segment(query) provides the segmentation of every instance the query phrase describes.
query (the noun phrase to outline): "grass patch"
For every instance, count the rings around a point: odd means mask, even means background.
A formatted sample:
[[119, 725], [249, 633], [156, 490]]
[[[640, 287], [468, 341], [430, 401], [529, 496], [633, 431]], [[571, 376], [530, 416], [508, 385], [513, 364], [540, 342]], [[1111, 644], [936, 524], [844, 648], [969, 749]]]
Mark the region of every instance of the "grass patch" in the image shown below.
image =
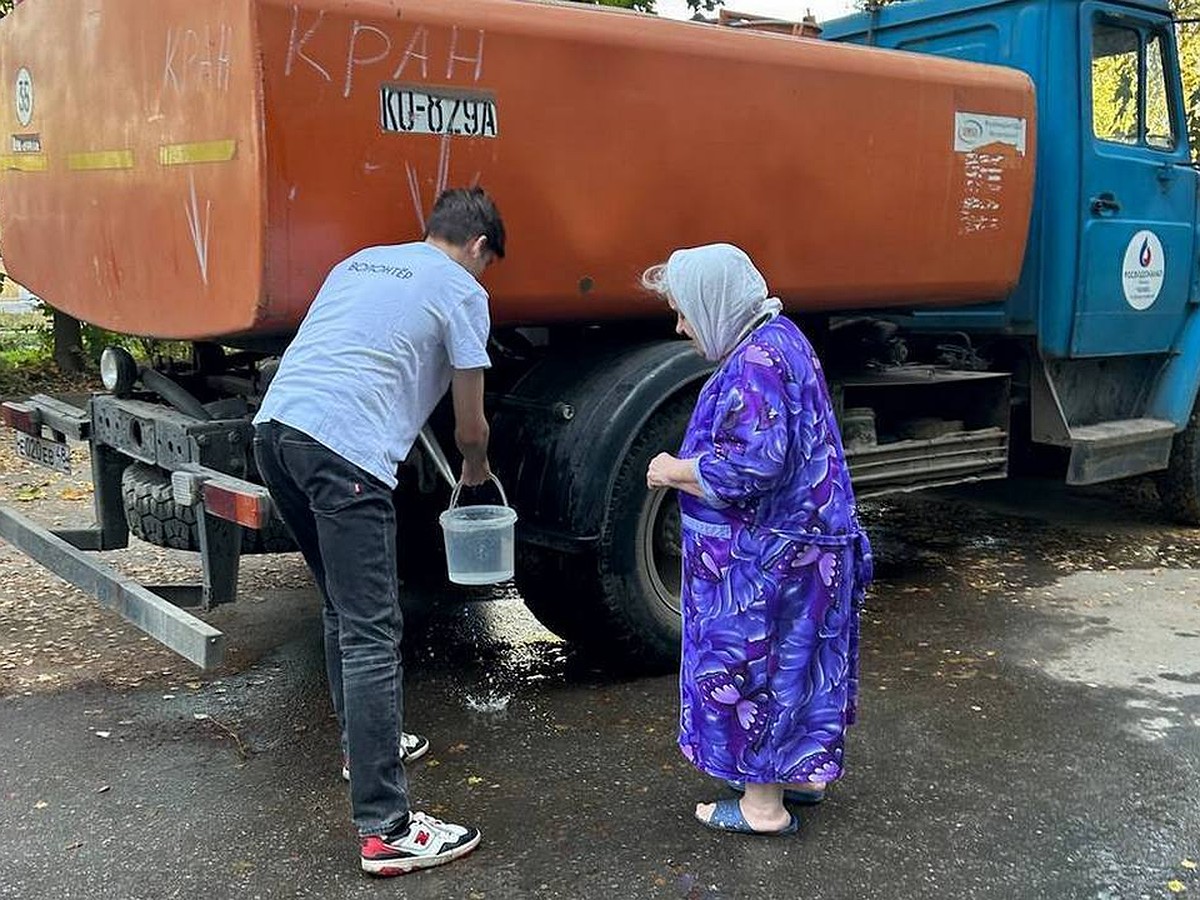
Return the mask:
[[0, 398], [20, 399], [35, 393], [84, 393], [100, 389], [97, 373], [91, 370], [77, 375], [64, 375], [53, 362], [53, 340], [49, 318], [40, 311], [18, 313], [0, 313]]
[[6, 364], [28, 364], [43, 359], [50, 359], [52, 355], [52, 338], [45, 319], [41, 314], [34, 312], [28, 313], [0, 313], [0, 361]]
[[48, 307], [36, 311], [13, 313], [0, 313], [0, 397], [12, 398], [26, 396], [32, 393], [74, 393], [100, 389], [98, 375], [99, 357], [106, 346], [121, 346], [142, 362], [165, 359], [188, 360], [191, 354], [191, 344], [181, 341], [167, 341], [117, 334], [85, 323], [81, 329], [85, 371], [77, 375], [65, 375], [58, 370], [53, 358], [53, 338], [52, 315]]

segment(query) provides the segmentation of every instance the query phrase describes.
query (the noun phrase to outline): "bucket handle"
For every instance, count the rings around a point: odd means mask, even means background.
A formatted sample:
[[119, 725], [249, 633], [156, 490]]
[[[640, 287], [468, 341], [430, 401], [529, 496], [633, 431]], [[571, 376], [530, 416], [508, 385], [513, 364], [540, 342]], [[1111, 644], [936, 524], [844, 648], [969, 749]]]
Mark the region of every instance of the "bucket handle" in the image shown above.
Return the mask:
[[[456, 509], [461, 490], [464, 486], [464, 482], [460, 479], [455, 486], [452, 492], [448, 509]], [[498, 490], [501, 498], [502, 505], [508, 507], [508, 503], [506, 495], [501, 483], [496, 475], [493, 473], [489, 475], [489, 480], [494, 483]]]

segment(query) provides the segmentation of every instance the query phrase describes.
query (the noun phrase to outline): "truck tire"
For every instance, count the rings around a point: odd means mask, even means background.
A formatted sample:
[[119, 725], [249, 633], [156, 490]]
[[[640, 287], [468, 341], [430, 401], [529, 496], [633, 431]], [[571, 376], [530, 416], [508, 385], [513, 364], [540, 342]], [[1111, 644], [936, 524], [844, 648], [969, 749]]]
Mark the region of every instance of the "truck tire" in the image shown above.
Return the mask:
[[1200, 433], [1200, 403], [1194, 410], [1185, 429], [1176, 435], [1173, 442], [1168, 468], [1156, 477], [1157, 490], [1164, 509], [1172, 519], [1182, 524], [1195, 526], [1200, 524]]
[[[122, 476], [122, 494], [129, 530], [137, 538], [158, 546], [191, 551], [200, 550], [195, 508], [182, 506], [175, 502], [169, 476], [157, 468], [140, 463], [134, 463], [126, 467]], [[261, 530], [243, 529], [242, 554], [288, 552], [296, 548], [282, 521], [273, 517], [267, 527]]]
[[396, 553], [397, 573], [402, 583], [417, 589], [437, 590], [447, 583], [445, 555], [441, 528], [438, 517], [448, 504], [449, 492], [440, 488], [431, 494], [424, 494], [418, 489], [408, 468], [403, 466], [400, 471], [400, 483], [394, 496], [396, 511]]
[[665, 671], [678, 666], [681, 635], [679, 596], [681, 565], [678, 506], [673, 493], [647, 489], [645, 475], [650, 460], [660, 452], [679, 447], [692, 408], [690, 397], [667, 402], [646, 422], [621, 460], [610, 490], [598, 544], [583, 553], [571, 554], [524, 545], [516, 581], [529, 610], [550, 630], [607, 663], [618, 660], [641, 671]]

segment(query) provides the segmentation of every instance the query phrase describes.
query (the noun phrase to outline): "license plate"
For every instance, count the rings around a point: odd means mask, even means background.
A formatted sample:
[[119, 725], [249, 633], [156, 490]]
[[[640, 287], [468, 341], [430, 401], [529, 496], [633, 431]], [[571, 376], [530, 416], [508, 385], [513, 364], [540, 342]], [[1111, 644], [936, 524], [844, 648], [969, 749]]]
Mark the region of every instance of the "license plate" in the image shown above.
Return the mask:
[[23, 433], [16, 433], [16, 452], [19, 457], [64, 473], [71, 474], [71, 452], [69, 446], [65, 443], [48, 440]]
[[381, 90], [381, 126], [385, 132], [420, 134], [457, 135], [471, 137], [494, 138], [498, 135], [497, 105], [494, 97], [488, 93], [446, 89], [439, 91], [429, 91], [422, 88], [388, 85], [382, 85]]

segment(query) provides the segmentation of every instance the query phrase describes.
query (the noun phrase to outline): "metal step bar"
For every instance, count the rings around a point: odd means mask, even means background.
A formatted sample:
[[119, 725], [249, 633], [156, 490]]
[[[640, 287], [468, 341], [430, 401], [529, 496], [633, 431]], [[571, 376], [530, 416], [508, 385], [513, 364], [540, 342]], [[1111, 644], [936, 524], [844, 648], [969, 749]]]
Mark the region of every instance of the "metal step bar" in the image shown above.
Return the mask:
[[1066, 483], [1073, 485], [1087, 485], [1167, 469], [1176, 429], [1173, 422], [1149, 418], [1130, 419], [1104, 422], [1086, 426], [1071, 426], [1068, 433], [1071, 454]]

